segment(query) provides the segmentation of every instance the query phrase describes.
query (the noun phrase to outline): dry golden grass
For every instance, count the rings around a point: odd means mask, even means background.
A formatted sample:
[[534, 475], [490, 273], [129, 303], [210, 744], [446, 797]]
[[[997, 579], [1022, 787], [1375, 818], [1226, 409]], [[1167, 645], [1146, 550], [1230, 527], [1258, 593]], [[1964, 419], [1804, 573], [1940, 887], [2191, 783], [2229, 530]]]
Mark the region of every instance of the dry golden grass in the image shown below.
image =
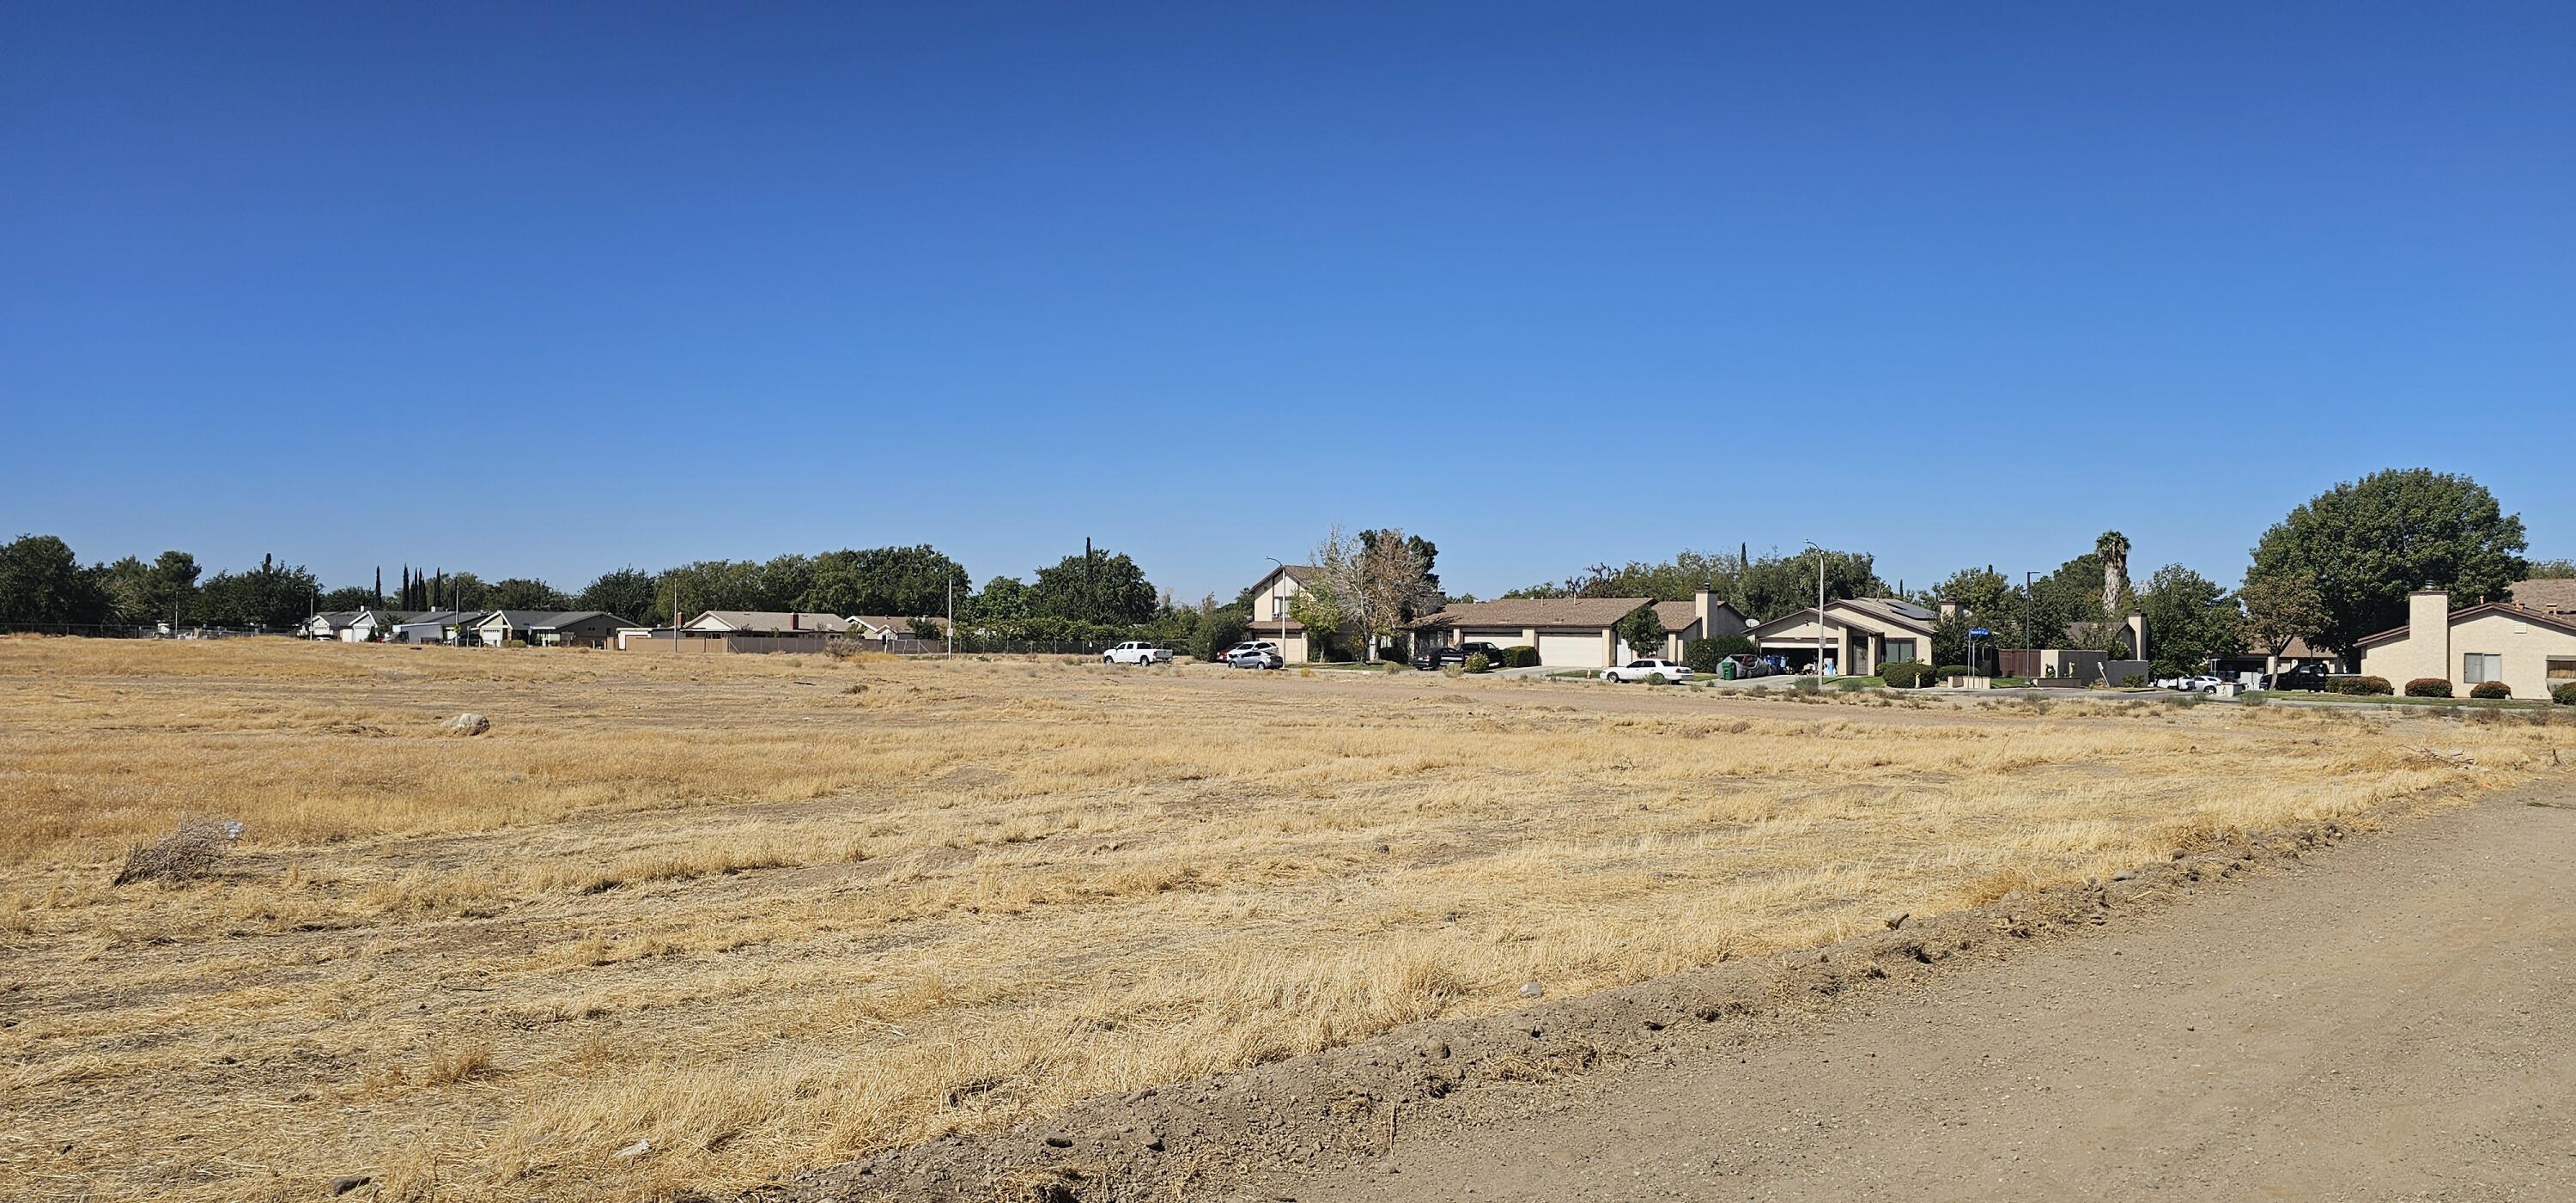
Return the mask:
[[[0, 639], [0, 1099], [0, 1199], [311, 1198], [335, 1174], [374, 1174], [386, 1199], [639, 1198], [711, 1190], [1120, 1091], [1298, 1054], [1418, 1019], [1514, 1009], [1524, 980], [1562, 997], [1718, 960], [1841, 937], [1893, 908], [1927, 913], [2136, 862], [2226, 829], [2381, 812], [2517, 781], [2576, 749], [2576, 725], [2383, 713], [2080, 701], [1975, 707], [1871, 696], [1755, 699], [1579, 684], [1125, 668], [1025, 660], [940, 662], [313, 646], [279, 641], [162, 644]], [[213, 876], [190, 884], [110, 886], [127, 848], [207, 814], [246, 824]], [[437, 720], [470, 708], [495, 720], [482, 738], [440, 737]]]

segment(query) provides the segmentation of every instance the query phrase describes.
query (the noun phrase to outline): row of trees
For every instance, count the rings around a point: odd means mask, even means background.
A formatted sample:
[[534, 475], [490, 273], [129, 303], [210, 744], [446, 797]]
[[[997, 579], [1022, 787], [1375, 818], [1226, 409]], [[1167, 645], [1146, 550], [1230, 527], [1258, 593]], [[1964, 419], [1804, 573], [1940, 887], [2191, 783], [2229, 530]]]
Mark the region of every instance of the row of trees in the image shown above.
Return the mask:
[[1825, 592], [1829, 601], [1896, 593], [1876, 574], [1871, 553], [1810, 548], [1787, 556], [1774, 549], [1757, 560], [1742, 546], [1735, 557], [1685, 550], [1665, 562], [1633, 561], [1621, 568], [1598, 563], [1560, 582], [1529, 586], [1504, 593], [1504, 598], [1576, 598], [1639, 597], [1665, 601], [1686, 600], [1704, 588], [1758, 623], [1816, 602], [1819, 560], [1823, 563]]

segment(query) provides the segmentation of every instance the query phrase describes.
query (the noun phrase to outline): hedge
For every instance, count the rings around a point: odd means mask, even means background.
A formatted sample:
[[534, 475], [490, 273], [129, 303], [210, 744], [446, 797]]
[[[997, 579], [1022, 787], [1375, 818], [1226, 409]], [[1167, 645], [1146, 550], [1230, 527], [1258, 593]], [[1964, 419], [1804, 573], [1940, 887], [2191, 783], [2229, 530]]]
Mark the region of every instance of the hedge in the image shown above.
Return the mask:
[[2434, 698], [2450, 698], [2455, 696], [2453, 684], [2445, 678], [2414, 678], [2405, 685], [2405, 695], [2409, 697]]
[[1935, 675], [1940, 678], [1971, 677], [1978, 675], [1974, 668], [1963, 665], [1943, 665], [1935, 669]]
[[1522, 668], [1539, 666], [1541, 662], [1539, 653], [1535, 647], [1524, 645], [1515, 645], [1502, 649], [1503, 666], [1509, 668]]
[[1483, 673], [1491, 670], [1493, 666], [1482, 652], [1468, 655], [1462, 665], [1464, 672], [1472, 674]]
[[1697, 673], [1712, 674], [1718, 671], [1718, 662], [1727, 656], [1754, 653], [1759, 650], [1750, 638], [1739, 635], [1725, 635], [1691, 641], [1684, 650], [1684, 662]]
[[2348, 678], [2340, 678], [2329, 683], [2334, 692], [2356, 695], [2389, 696], [2394, 692], [2392, 685], [2386, 678], [2377, 676], [2360, 676]]
[[1920, 661], [1905, 661], [1883, 665], [1878, 675], [1892, 688], [1917, 688], [1930, 684], [1936, 677], [1937, 669]]
[[2551, 695], [2554, 701], [2559, 704], [2570, 705], [2576, 705], [2576, 682], [2571, 682], [2554, 688]]
[[2470, 697], [2478, 699], [2506, 699], [2512, 696], [2511, 689], [2506, 683], [2499, 681], [2486, 681], [2472, 687]]

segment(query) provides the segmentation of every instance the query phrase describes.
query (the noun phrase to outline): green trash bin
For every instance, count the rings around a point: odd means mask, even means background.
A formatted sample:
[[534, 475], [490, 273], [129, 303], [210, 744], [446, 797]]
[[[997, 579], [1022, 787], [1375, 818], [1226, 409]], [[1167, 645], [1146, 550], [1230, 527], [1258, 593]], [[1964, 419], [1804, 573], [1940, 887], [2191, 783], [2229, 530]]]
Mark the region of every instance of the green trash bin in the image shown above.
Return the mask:
[[1738, 672], [1738, 667], [1736, 662], [1730, 658], [1721, 661], [1717, 668], [1717, 674], [1720, 680], [1731, 680], [1736, 679]]

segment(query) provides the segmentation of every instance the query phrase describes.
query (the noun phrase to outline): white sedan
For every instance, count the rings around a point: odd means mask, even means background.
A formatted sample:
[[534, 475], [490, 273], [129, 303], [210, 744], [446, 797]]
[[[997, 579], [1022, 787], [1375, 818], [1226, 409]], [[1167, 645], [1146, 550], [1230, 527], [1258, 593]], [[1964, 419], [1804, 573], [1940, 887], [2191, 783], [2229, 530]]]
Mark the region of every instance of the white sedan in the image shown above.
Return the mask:
[[1677, 682], [1690, 680], [1694, 674], [1692, 669], [1683, 663], [1660, 659], [1637, 659], [1623, 666], [1617, 666], [1602, 670], [1600, 678], [1614, 682]]

